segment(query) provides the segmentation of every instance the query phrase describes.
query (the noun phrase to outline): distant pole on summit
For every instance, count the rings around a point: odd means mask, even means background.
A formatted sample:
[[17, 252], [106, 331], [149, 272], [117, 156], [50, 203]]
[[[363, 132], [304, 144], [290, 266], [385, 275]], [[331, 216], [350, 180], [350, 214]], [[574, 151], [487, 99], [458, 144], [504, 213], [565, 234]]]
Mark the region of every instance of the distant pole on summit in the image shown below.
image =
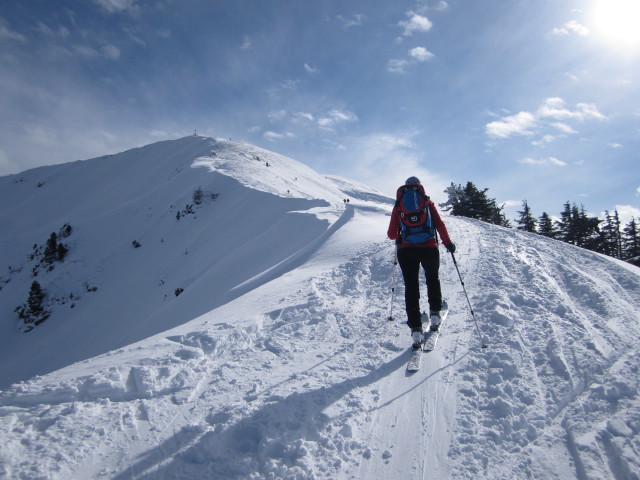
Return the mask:
[[192, 135], [197, 136], [197, 131], [198, 130], [194, 129], [194, 134]]

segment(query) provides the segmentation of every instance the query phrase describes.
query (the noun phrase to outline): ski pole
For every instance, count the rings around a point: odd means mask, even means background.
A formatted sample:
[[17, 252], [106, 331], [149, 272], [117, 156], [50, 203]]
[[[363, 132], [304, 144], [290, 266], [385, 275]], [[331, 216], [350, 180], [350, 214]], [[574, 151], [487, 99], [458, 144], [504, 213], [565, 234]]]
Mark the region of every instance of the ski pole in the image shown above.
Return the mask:
[[462, 286], [466, 299], [470, 309], [471, 314], [475, 324], [476, 329], [481, 341], [482, 347], [484, 349], [488, 347], [488, 343], [485, 338], [481, 333], [472, 307], [465, 287], [465, 284], [460, 273], [456, 259], [453, 252], [451, 252], [451, 255]]
[[394, 250], [393, 270], [392, 277], [391, 299], [390, 304], [390, 313], [388, 319], [389, 321], [393, 321], [393, 310], [394, 296], [396, 284], [396, 267], [398, 263], [397, 256], [397, 245]]

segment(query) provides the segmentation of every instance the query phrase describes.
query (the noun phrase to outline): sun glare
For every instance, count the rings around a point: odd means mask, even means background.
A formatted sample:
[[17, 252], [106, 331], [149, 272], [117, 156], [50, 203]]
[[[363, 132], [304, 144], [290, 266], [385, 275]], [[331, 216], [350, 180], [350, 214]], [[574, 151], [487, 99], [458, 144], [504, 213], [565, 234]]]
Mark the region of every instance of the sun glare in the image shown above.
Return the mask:
[[640, 50], [640, 0], [594, 0], [591, 15], [591, 25], [594, 33], [613, 46], [621, 49], [634, 50]]

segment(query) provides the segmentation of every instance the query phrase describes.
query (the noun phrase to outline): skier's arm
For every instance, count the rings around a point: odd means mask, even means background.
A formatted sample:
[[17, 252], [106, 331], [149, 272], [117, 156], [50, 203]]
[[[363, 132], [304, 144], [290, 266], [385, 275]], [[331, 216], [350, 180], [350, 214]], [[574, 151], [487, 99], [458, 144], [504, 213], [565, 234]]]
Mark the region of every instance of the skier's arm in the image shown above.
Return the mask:
[[433, 202], [430, 202], [429, 205], [434, 227], [435, 227], [439, 234], [443, 244], [446, 246], [452, 243], [450, 238], [445, 224], [441, 218], [438, 211]]
[[391, 217], [387, 233], [388, 238], [395, 240], [397, 239], [399, 230], [399, 220], [398, 207], [394, 205], [393, 211], [392, 209]]

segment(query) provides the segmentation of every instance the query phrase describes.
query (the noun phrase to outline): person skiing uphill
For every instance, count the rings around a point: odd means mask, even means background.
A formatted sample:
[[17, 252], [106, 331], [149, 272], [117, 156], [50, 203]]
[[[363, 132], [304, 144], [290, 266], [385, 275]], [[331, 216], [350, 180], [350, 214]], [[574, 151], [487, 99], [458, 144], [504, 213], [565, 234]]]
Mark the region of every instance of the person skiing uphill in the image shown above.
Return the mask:
[[439, 256], [437, 232], [448, 251], [454, 253], [456, 247], [450, 238], [445, 224], [441, 218], [434, 203], [425, 193], [424, 188], [417, 177], [411, 176], [397, 191], [396, 202], [392, 212], [387, 234], [389, 238], [397, 242], [397, 257], [405, 285], [405, 302], [407, 317], [407, 323], [411, 330], [414, 350], [422, 348], [423, 328], [421, 319], [419, 282], [420, 266], [425, 270], [427, 293], [430, 314], [430, 330], [437, 331], [440, 324], [440, 312], [442, 308], [442, 296], [439, 275]]

